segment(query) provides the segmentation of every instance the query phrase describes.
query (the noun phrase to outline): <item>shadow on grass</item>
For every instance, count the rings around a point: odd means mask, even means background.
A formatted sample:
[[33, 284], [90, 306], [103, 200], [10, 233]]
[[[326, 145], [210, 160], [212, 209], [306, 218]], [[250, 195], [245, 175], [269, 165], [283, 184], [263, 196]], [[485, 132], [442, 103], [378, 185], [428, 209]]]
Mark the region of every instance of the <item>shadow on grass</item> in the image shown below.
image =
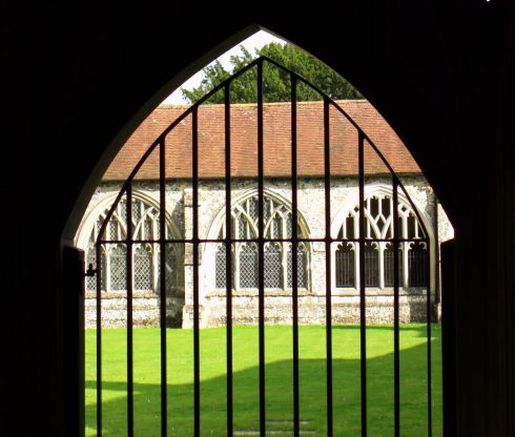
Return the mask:
[[[427, 338], [427, 323], [411, 323], [409, 324], [400, 324], [400, 332], [413, 332], [417, 334], [417, 337], [423, 338]], [[367, 325], [366, 329], [367, 332], [382, 331], [393, 331], [393, 325]], [[335, 330], [360, 331], [360, 327], [356, 325], [333, 325], [331, 329]], [[432, 340], [439, 340], [440, 336], [441, 326], [436, 323], [431, 323]]]
[[[427, 436], [427, 401], [426, 344], [401, 350], [401, 435], [412, 436]], [[356, 359], [334, 359], [333, 364], [333, 391], [334, 435], [343, 436], [361, 435], [360, 382], [360, 362]], [[372, 436], [393, 436], [393, 353], [367, 359], [367, 377], [368, 433]], [[327, 434], [326, 421], [326, 361], [322, 359], [301, 359], [299, 363], [300, 373], [300, 404], [301, 430], [310, 431], [310, 435], [322, 436]], [[288, 360], [266, 363], [266, 399], [267, 431], [283, 431], [282, 435], [292, 435], [292, 362]], [[234, 373], [234, 431], [255, 431], [259, 430], [258, 391], [258, 367], [254, 366]], [[201, 381], [201, 436], [226, 436], [226, 375]], [[135, 436], [160, 436], [161, 390], [159, 384], [134, 383], [134, 394]], [[169, 435], [186, 436], [193, 435], [193, 384], [168, 384], [168, 423]], [[103, 429], [106, 436], [126, 436], [127, 400], [125, 383], [104, 381], [102, 390], [110, 393], [110, 400], [103, 401]], [[440, 367], [438, 362], [433, 371], [433, 422], [438, 436], [441, 425], [441, 402]], [[89, 405], [86, 409], [88, 435], [96, 435], [96, 405]], [[95, 381], [87, 381], [86, 388], [95, 390]], [[439, 350], [439, 339], [433, 342], [437, 355]], [[425, 332], [425, 325], [412, 328]], [[342, 329], [360, 329], [353, 327], [342, 327]]]

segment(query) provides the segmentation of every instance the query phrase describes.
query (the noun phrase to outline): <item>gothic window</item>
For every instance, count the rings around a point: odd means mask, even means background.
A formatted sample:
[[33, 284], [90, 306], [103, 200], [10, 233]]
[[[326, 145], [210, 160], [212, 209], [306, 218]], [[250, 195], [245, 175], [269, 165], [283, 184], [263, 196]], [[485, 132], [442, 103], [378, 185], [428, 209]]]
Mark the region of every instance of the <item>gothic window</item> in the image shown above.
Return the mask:
[[[291, 209], [283, 203], [265, 194], [263, 207], [265, 243], [264, 248], [264, 288], [269, 289], [290, 289], [292, 285], [292, 261], [291, 242], [283, 241], [292, 238], [292, 218]], [[245, 199], [234, 207], [232, 211], [232, 237], [238, 241], [234, 243], [233, 262], [234, 277], [233, 284], [234, 289], [253, 289], [258, 288], [259, 273], [258, 266], [258, 246], [255, 241], [258, 236], [258, 204], [257, 195]], [[306, 244], [299, 244], [297, 251], [297, 287], [302, 288], [308, 288], [308, 248]], [[226, 266], [225, 243], [219, 243], [215, 252], [215, 287], [221, 289], [226, 287]], [[225, 238], [225, 221], [219, 235], [221, 239]], [[305, 237], [299, 225], [297, 233], [299, 238]]]
[[[95, 244], [108, 210], [103, 211], [95, 222], [91, 231], [86, 254], [87, 264], [91, 264], [95, 267], [100, 267], [101, 289], [107, 291], [126, 290], [127, 284], [127, 250], [124, 241], [127, 236], [127, 204], [123, 198], [116, 207], [105, 229], [104, 235], [100, 236], [100, 240], [105, 241], [99, 248], [101, 256], [100, 265], [97, 264]], [[133, 196], [131, 213], [133, 236], [132, 269], [134, 290], [148, 291], [150, 290], [159, 291], [160, 270], [159, 219], [159, 210], [139, 197]], [[177, 288], [182, 280], [183, 274], [180, 264], [180, 254], [182, 247], [178, 244], [168, 244], [165, 256], [167, 286], [169, 290]], [[89, 277], [86, 283], [86, 290], [96, 290], [96, 277]], [[167, 224], [165, 238], [171, 238], [173, 234], [171, 227]]]
[[[386, 194], [376, 194], [365, 199], [364, 222], [365, 239], [370, 241], [366, 242], [363, 248], [365, 287], [373, 288], [394, 287], [394, 260], [393, 243], [383, 240], [390, 240], [394, 238], [393, 213], [393, 200], [391, 196]], [[399, 252], [399, 286], [404, 287], [420, 287], [427, 286], [428, 274], [428, 251], [425, 243], [421, 241], [425, 236], [416, 216], [411, 207], [403, 202], [399, 201], [398, 210]], [[337, 246], [334, 258], [336, 287], [358, 287], [359, 269], [359, 244], [354, 240], [359, 238], [359, 207], [355, 206], [347, 215], [341, 225], [337, 238], [344, 241]]]

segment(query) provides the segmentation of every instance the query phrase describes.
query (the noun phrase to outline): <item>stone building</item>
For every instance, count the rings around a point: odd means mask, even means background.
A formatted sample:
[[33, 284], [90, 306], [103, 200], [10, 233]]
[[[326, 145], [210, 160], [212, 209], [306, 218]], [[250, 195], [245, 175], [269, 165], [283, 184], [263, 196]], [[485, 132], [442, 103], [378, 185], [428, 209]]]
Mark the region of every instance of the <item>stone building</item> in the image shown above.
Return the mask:
[[[358, 237], [358, 169], [356, 132], [348, 122], [330, 113], [331, 132], [330, 229], [325, 229], [326, 200], [324, 188], [324, 159], [321, 102], [298, 103], [298, 148], [297, 169], [298, 235], [301, 240], [297, 250], [299, 301], [299, 322], [321, 324], [325, 321], [326, 269], [324, 237], [351, 239]], [[406, 192], [399, 191], [399, 231], [402, 239], [400, 257], [400, 318], [402, 322], [425, 320], [428, 284], [435, 317], [439, 312], [438, 251], [439, 243], [453, 237], [452, 227], [420, 169], [396, 134], [366, 100], [338, 102], [378, 146], [393, 170], [401, 177]], [[264, 106], [264, 207], [265, 237], [276, 241], [264, 244], [265, 319], [267, 323], [289, 323], [291, 316], [292, 263], [291, 244], [280, 240], [291, 237], [293, 227], [291, 210], [292, 196], [291, 171], [290, 103], [271, 103]], [[199, 238], [207, 240], [199, 248], [200, 324], [205, 327], [225, 324], [226, 275], [225, 234], [226, 191], [223, 119], [223, 105], [206, 105], [199, 108]], [[185, 120], [167, 137], [166, 166], [166, 236], [169, 241], [166, 251], [167, 315], [169, 326], [191, 327], [192, 322], [192, 246], [181, 241], [192, 237], [191, 121]], [[159, 322], [159, 245], [151, 241], [159, 238], [159, 190], [157, 157], [151, 155], [137, 173], [132, 188], [134, 196], [132, 218], [134, 234], [147, 243], [135, 244], [133, 255], [133, 318], [135, 326], [156, 326]], [[91, 201], [78, 233], [77, 245], [86, 250], [87, 262], [96, 265], [95, 241], [103, 218], [119, 192], [120, 187], [146, 150], [165, 128], [186, 109], [179, 106], [161, 106], [154, 111], [133, 134], [109, 168]], [[231, 105], [231, 224], [233, 237], [240, 240], [257, 238], [257, 212], [256, 105]], [[355, 242], [334, 242], [331, 248], [331, 279], [333, 323], [359, 323], [359, 249]], [[365, 215], [367, 239], [384, 239], [393, 235], [392, 181], [387, 168], [368, 144], [365, 150]], [[365, 246], [366, 271], [367, 321], [371, 323], [390, 323], [393, 319], [393, 251], [390, 242], [372, 242]], [[256, 242], [237, 242], [232, 246], [233, 272], [233, 320], [235, 324], [257, 323], [258, 258]], [[102, 324], [106, 326], [124, 326], [126, 314], [126, 254], [123, 244], [105, 244], [101, 249]], [[122, 240], [125, 236], [125, 206], [123, 198], [107, 227], [105, 239]], [[95, 281], [88, 278], [86, 285], [86, 324], [95, 326]], [[428, 231], [429, 247], [420, 241], [424, 236], [423, 227]]]

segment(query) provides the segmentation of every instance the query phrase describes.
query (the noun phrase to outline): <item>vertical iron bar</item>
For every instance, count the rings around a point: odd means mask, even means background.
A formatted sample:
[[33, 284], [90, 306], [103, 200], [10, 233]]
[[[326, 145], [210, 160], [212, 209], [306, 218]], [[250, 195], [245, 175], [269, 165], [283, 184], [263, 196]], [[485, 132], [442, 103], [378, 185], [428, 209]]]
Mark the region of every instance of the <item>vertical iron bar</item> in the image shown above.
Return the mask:
[[233, 433], [233, 349], [232, 326], [232, 253], [231, 240], [232, 236], [231, 195], [231, 123], [230, 83], [224, 87], [225, 112], [225, 192], [226, 197], [225, 202], [225, 234], [226, 268], [226, 369], [227, 377], [226, 386], [227, 408], [227, 436], [232, 437]]
[[[102, 331], [101, 292], [101, 284], [102, 276], [103, 272], [102, 273], [101, 251], [100, 245], [98, 242], [95, 244], [96, 256], [96, 318], [97, 316], [96, 323], [96, 400], [97, 404], [96, 406], [97, 436], [102, 437]], [[103, 238], [103, 236], [99, 236], [99, 238]]]
[[330, 154], [330, 133], [329, 100], [324, 97], [324, 182], [325, 204], [325, 248], [326, 270], [326, 370], [327, 408], [327, 436], [333, 436], [333, 392], [332, 357], [332, 297], [331, 270], [332, 266], [331, 253], [331, 184], [330, 175], [331, 171]]
[[127, 298], [127, 413], [128, 437], [133, 437], [134, 433], [134, 414], [133, 381], [133, 265], [132, 260], [133, 256], [132, 233], [132, 185], [129, 180], [126, 190], [126, 221], [126, 246]]
[[[434, 251], [435, 281], [435, 290], [434, 305], [439, 304], [441, 301], [441, 259], [439, 243], [439, 226], [438, 209], [439, 201], [435, 199], [433, 214], [434, 218], [433, 222], [434, 236], [435, 234], [434, 241], [432, 247]], [[428, 273], [428, 277], [430, 277], [429, 272]]]
[[266, 428], [265, 417], [266, 419], [265, 402], [265, 329], [264, 324], [265, 320], [264, 283], [264, 161], [263, 138], [263, 60], [257, 64], [257, 139], [258, 171], [258, 266], [259, 264], [258, 293], [259, 347], [259, 411], [260, 435], [264, 437], [266, 433]]
[[165, 242], [166, 238], [166, 216], [165, 175], [165, 138], [163, 138], [159, 145], [159, 174], [160, 218], [159, 222], [160, 230], [160, 238], [159, 242], [160, 250], [160, 340], [161, 372], [161, 437], [167, 437], [167, 368], [166, 319], [166, 246]]
[[192, 181], [193, 227], [192, 231], [193, 249], [193, 309], [194, 313], [193, 324], [194, 372], [194, 437], [200, 437], [200, 347], [199, 324], [199, 260], [198, 251], [199, 247], [198, 226], [198, 106], [192, 111]]
[[395, 437], [400, 437], [400, 350], [399, 327], [399, 293], [400, 281], [399, 268], [400, 264], [399, 253], [398, 204], [398, 181], [396, 176], [393, 176], [393, 248], [394, 288], [394, 413]]
[[298, 320], [298, 229], [297, 174], [297, 78], [292, 73], [291, 78], [291, 162], [292, 206], [292, 248], [291, 252], [292, 260], [292, 320], [293, 324], [292, 328], [293, 342], [293, 414], [294, 436], [298, 437], [300, 432], [299, 401], [299, 343]]
[[367, 357], [366, 344], [366, 315], [365, 280], [365, 209], [364, 187], [365, 185], [364, 150], [364, 133], [359, 129], [358, 134], [359, 186], [359, 234], [360, 250], [359, 252], [360, 264], [360, 355], [361, 391], [361, 423], [362, 437], [366, 437], [367, 433], [367, 365], [366, 361]]
[[425, 237], [426, 251], [426, 255], [425, 259], [426, 269], [426, 288], [427, 334], [427, 392], [428, 436], [432, 437], [432, 360], [431, 337], [432, 334], [431, 329], [431, 318], [432, 314], [431, 309], [431, 302], [430, 277], [431, 279], [430, 270], [430, 241], [427, 232]]

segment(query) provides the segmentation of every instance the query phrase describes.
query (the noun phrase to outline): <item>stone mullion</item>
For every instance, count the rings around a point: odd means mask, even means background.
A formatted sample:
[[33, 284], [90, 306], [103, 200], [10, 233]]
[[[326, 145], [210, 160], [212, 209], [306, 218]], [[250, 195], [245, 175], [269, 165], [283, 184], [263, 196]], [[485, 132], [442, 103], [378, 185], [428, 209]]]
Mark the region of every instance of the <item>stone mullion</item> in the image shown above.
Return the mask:
[[378, 247], [377, 252], [378, 250], [379, 261], [378, 265], [379, 269], [379, 286], [380, 290], [385, 288], [385, 284], [384, 275], [385, 274], [384, 261], [385, 243], [381, 242], [377, 242]]
[[111, 291], [111, 248], [106, 245], [105, 248], [105, 282], [106, 286], [105, 289], [106, 292]]
[[159, 276], [158, 272], [159, 260], [160, 251], [159, 249], [159, 245], [156, 245], [152, 244], [152, 252], [151, 250], [152, 258], [152, 262], [151, 266], [152, 272], [152, 276], [151, 280], [153, 289], [155, 291], [157, 291], [158, 287], [158, 280]]
[[355, 259], [354, 257], [355, 271], [355, 286], [356, 290], [360, 290], [360, 271], [361, 267], [360, 262], [360, 250], [362, 250], [362, 248], [359, 243], [354, 243], [354, 247], [355, 255], [354, 253]]
[[281, 282], [281, 288], [284, 290], [288, 289], [288, 263], [287, 265], [288, 260], [288, 256], [290, 256], [287, 245], [289, 243], [283, 242], [282, 241], [280, 250], [281, 252], [281, 277], [282, 275]]
[[409, 274], [408, 270], [409, 262], [408, 264], [409, 251], [409, 247], [410, 243], [408, 242], [403, 242], [402, 258], [401, 262], [403, 263], [403, 269], [402, 286], [405, 288], [409, 287], [408, 286], [408, 274]]

